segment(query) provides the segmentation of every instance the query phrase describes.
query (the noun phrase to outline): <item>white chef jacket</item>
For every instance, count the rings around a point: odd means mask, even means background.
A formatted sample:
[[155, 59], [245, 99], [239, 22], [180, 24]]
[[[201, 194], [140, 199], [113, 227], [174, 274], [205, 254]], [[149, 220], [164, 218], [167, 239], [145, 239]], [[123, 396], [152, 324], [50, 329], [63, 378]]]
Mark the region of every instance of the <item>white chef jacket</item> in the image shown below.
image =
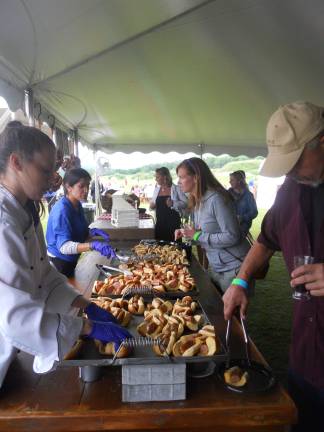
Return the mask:
[[70, 305], [79, 294], [67, 283], [67, 279], [56, 270], [49, 262], [42, 228], [40, 222], [35, 229], [31, 216], [8, 190], [0, 186], [0, 294], [1, 302], [0, 325], [0, 387], [6, 374], [8, 368], [18, 349], [34, 355], [33, 368], [35, 372], [42, 373], [47, 372], [54, 368], [56, 362], [62, 359], [72, 346], [80, 333], [82, 326], [82, 319], [75, 317], [77, 310]]

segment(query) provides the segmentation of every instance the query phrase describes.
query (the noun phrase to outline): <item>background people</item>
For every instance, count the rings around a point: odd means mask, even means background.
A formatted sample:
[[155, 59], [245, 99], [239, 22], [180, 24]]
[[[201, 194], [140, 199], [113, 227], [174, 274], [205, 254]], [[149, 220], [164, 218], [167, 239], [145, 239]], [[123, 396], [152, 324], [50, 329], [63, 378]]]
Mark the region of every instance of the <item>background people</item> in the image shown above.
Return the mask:
[[[51, 261], [59, 271], [68, 277], [73, 275], [80, 253], [95, 250], [108, 257], [112, 256], [114, 252], [109, 243], [109, 235], [102, 230], [94, 229], [89, 231], [88, 226], [81, 203], [87, 200], [91, 178], [89, 173], [80, 167], [67, 172], [63, 178], [64, 196], [54, 205], [49, 215], [46, 236], [48, 252]], [[89, 237], [97, 235], [101, 236], [105, 241], [90, 241]]]
[[193, 210], [194, 227], [176, 231], [176, 238], [183, 236], [191, 238], [205, 249], [211, 270], [211, 276], [213, 280], [224, 292], [229, 283], [236, 275], [239, 270], [242, 261], [249, 249], [249, 245], [246, 239], [242, 235], [236, 215], [233, 200], [229, 192], [216, 179], [207, 165], [202, 159], [194, 157], [183, 161], [177, 168], [177, 172], [179, 179], [179, 183], [183, 192], [190, 193], [189, 207]]
[[[48, 136], [36, 128], [24, 126], [19, 122], [10, 122], [0, 136], [0, 241], [1, 255], [0, 278], [1, 303], [0, 326], [0, 387], [11, 363], [19, 349], [34, 356], [33, 368], [35, 372], [44, 373], [52, 370], [70, 349], [80, 335], [101, 340], [105, 342], [114, 342], [116, 346], [131, 335], [126, 330], [117, 325], [113, 316], [85, 299], [68, 284], [66, 280], [49, 262], [41, 224], [37, 208], [44, 192], [48, 189], [54, 172], [56, 153], [55, 146]], [[80, 308], [84, 309], [88, 317], [87, 320], [75, 316]]]
[[[255, 272], [267, 262], [275, 251], [281, 250], [291, 277], [291, 286], [304, 285], [311, 295], [310, 300], [294, 300], [293, 309], [293, 323], [290, 355], [289, 390], [298, 408], [299, 414], [298, 424], [291, 430], [319, 432], [324, 430], [324, 419], [323, 415], [324, 403], [324, 339], [323, 335], [324, 321], [324, 162], [324, 109], [307, 102], [298, 102], [282, 106], [271, 116], [267, 126], [267, 135], [268, 155], [261, 171], [262, 175], [273, 177], [287, 175], [286, 180], [279, 190], [274, 203], [263, 220], [261, 233], [243, 263], [237, 278], [224, 295], [224, 319], [229, 319], [235, 309], [239, 306], [241, 315], [245, 317], [248, 301], [245, 289]], [[294, 270], [293, 262], [296, 255], [313, 256], [316, 264], [303, 265]]]
[[180, 228], [182, 212], [187, 208], [187, 197], [180, 189], [180, 188], [172, 183], [172, 177], [167, 167], [157, 168], [155, 177], [157, 185], [156, 185], [150, 204], [150, 209], [155, 209], [156, 215], [155, 235], [156, 239], [168, 241], [174, 241], [174, 233], [176, 229]]
[[236, 213], [238, 217], [241, 229], [244, 235], [247, 235], [252, 224], [252, 220], [257, 217], [258, 213], [256, 203], [253, 195], [250, 191], [246, 182], [245, 173], [242, 169], [231, 173], [230, 176], [230, 187], [229, 191], [234, 200], [235, 205]]

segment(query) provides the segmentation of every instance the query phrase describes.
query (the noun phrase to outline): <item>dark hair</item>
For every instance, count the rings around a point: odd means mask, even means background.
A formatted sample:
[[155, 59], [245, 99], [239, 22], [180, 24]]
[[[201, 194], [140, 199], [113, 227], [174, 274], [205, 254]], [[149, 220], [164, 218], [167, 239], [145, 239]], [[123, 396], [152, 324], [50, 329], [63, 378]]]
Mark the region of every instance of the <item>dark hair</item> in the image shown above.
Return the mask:
[[197, 207], [200, 203], [203, 196], [206, 192], [209, 189], [217, 191], [224, 199], [226, 203], [227, 202], [232, 200], [231, 196], [228, 192], [215, 177], [206, 163], [201, 159], [197, 157], [186, 159], [177, 166], [176, 170], [177, 174], [180, 168], [184, 168], [190, 176], [196, 176], [197, 181], [196, 185], [196, 189], [193, 194], [190, 194], [190, 200], [189, 207]]
[[245, 172], [242, 170], [238, 170], [231, 173], [230, 172], [230, 176], [232, 176], [240, 183], [241, 187], [247, 187], [246, 178]]
[[172, 186], [172, 178], [169, 169], [165, 167], [160, 167], [162, 168], [158, 168], [155, 170], [156, 174], [158, 174], [162, 176], [166, 177], [166, 182], [169, 188], [170, 187]]
[[91, 177], [89, 173], [85, 170], [81, 168], [75, 168], [66, 172], [63, 179], [63, 184], [64, 192], [65, 196], [67, 194], [67, 190], [66, 185], [72, 187], [82, 179], [87, 179], [91, 182]]
[[9, 158], [12, 153], [16, 152], [24, 159], [28, 161], [32, 160], [35, 152], [41, 152], [46, 145], [55, 149], [55, 145], [51, 139], [44, 133], [35, 127], [25, 126], [18, 121], [10, 121], [0, 135], [0, 173], [4, 173], [6, 170]]

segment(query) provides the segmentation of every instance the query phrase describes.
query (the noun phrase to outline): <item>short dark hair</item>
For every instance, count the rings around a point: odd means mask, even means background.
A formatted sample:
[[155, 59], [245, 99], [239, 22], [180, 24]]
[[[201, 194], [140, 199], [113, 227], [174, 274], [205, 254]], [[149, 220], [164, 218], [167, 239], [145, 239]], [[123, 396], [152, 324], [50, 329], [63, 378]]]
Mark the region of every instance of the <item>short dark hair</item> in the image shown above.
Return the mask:
[[63, 184], [64, 192], [65, 196], [67, 194], [67, 190], [66, 186], [68, 186], [72, 187], [82, 179], [88, 179], [90, 183], [91, 177], [89, 173], [85, 170], [81, 168], [75, 168], [66, 172], [63, 179]]
[[20, 121], [10, 121], [0, 135], [0, 173], [4, 173], [6, 170], [9, 158], [11, 154], [16, 152], [24, 159], [28, 161], [32, 160], [36, 152], [41, 152], [45, 146], [49, 146], [55, 150], [55, 144], [47, 135], [35, 127], [25, 126]]

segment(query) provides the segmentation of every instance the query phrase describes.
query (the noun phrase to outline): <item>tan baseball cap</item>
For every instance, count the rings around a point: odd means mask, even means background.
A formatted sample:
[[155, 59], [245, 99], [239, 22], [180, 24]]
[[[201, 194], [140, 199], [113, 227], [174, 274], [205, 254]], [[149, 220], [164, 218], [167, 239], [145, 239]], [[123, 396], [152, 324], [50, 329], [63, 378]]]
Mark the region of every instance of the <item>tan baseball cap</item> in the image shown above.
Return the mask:
[[268, 152], [267, 157], [260, 171], [260, 175], [271, 177], [278, 177], [287, 174], [295, 165], [303, 152], [305, 145], [318, 135], [324, 128], [324, 108], [312, 104], [308, 102], [301, 101], [281, 106], [272, 115], [268, 123], [266, 133]]

